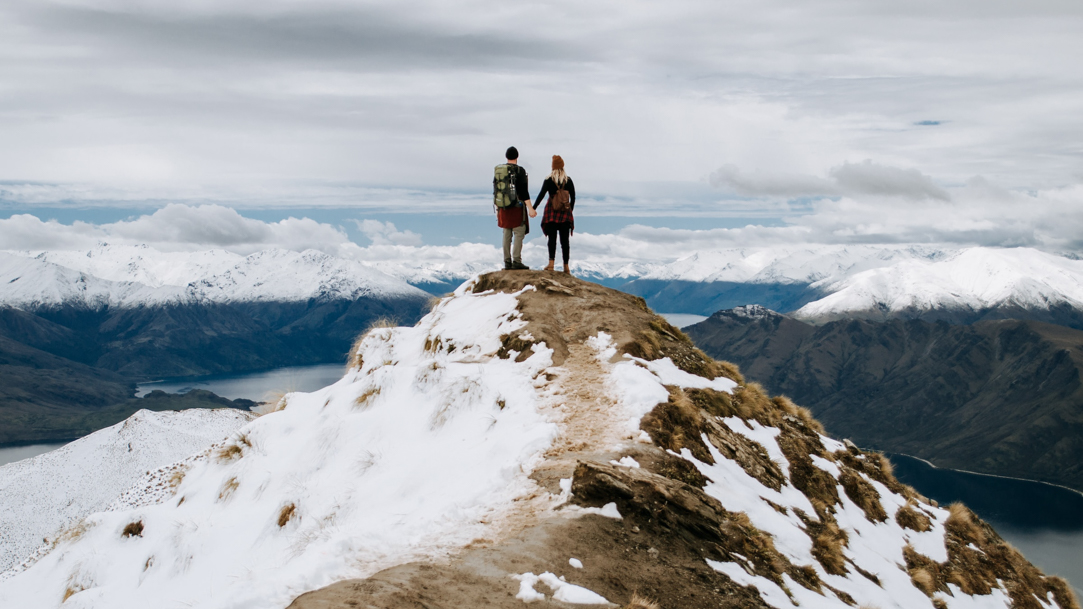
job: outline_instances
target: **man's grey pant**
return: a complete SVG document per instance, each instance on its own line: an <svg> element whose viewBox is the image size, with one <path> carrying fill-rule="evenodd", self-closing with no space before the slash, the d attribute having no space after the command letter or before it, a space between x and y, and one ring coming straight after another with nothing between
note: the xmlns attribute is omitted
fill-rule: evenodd
<svg viewBox="0 0 1083 609"><path fill-rule="evenodd" d="M513 229L503 228L503 254L505 262L521 263L521 253L526 230L525 223Z"/></svg>

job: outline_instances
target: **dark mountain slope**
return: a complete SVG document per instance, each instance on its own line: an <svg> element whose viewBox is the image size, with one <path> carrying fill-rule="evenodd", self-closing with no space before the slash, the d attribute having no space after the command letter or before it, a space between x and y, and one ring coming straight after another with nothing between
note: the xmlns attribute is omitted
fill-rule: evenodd
<svg viewBox="0 0 1083 609"><path fill-rule="evenodd" d="M686 331L708 354L737 363L750 379L761 381L770 391L785 394L811 409L829 429L860 444L892 452L909 454L935 461L938 465L987 473L1048 481L1083 490L1083 331L1038 322L1006 320L981 322L968 326L910 320L875 322L857 320L839 321L816 327L775 313L742 309L720 312Z"/></svg>
<svg viewBox="0 0 1083 609"><path fill-rule="evenodd" d="M282 366L312 364L341 360L355 336L376 318L386 317L411 324L421 316L425 297L411 297L295 302L246 302L231 304L197 304L90 310L64 306L26 312L7 309L0 319L0 333L53 354L136 378L156 378L250 371Z"/></svg>
<svg viewBox="0 0 1083 609"><path fill-rule="evenodd" d="M409 325L419 318L425 305L425 297L371 298L299 302L252 302L223 305L185 305L93 310L68 306L29 311L0 307L0 444L69 440L118 422L139 408L166 409L194 407L223 407L219 402L195 399L155 408L141 400L131 401L137 380L259 370L285 366L343 361L353 339L377 318L387 317Z"/></svg>

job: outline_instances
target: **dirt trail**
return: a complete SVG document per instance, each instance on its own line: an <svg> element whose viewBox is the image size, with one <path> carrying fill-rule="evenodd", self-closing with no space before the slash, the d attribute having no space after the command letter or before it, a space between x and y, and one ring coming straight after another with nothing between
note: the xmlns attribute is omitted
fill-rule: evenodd
<svg viewBox="0 0 1083 609"><path fill-rule="evenodd" d="M603 460L617 457L627 439L622 437L621 407L607 391L607 372L591 347L583 344L569 344L569 354L562 367L551 369L557 376L547 387L548 403L542 409L560 428L561 432L545 455L545 461L537 466L532 477L553 493L554 480L571 477L577 461L582 459Z"/></svg>

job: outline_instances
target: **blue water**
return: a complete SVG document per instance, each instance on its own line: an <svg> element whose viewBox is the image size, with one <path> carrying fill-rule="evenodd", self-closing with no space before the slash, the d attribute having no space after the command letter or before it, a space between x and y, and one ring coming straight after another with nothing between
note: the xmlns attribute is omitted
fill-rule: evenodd
<svg viewBox="0 0 1083 609"><path fill-rule="evenodd" d="M678 328L682 329L691 325L704 321L708 317L702 315L675 313L660 313L669 323Z"/></svg>
<svg viewBox="0 0 1083 609"><path fill-rule="evenodd" d="M309 366L288 367L253 373L208 376L179 379L169 379L144 383L137 385L137 397L141 397L154 390L182 394L195 389L204 389L229 399L249 399L255 401L263 401L276 394L296 391L309 392L323 388L340 380L345 372L345 364L322 364Z"/></svg>
<svg viewBox="0 0 1083 609"><path fill-rule="evenodd" d="M1083 599L1083 494L1071 489L1038 482L978 474L940 468L922 460L900 455L890 455L897 479L943 505L958 501L963 502L988 523L1006 540L1022 552L1025 557L1048 574L1060 575L1070 582L1079 597Z"/></svg>
<svg viewBox="0 0 1083 609"><path fill-rule="evenodd" d="M67 443L52 443L50 444L42 444L14 447L8 447L0 448L0 466L36 456L64 446Z"/></svg>

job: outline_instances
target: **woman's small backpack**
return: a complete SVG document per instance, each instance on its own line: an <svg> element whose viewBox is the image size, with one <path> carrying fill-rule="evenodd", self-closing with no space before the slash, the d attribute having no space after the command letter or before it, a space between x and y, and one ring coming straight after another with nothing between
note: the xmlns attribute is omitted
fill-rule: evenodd
<svg viewBox="0 0 1083 609"><path fill-rule="evenodd" d="M570 195L568 191L563 188L563 186L558 186L557 191L550 196L550 202L554 210L560 212L568 210L570 206Z"/></svg>

